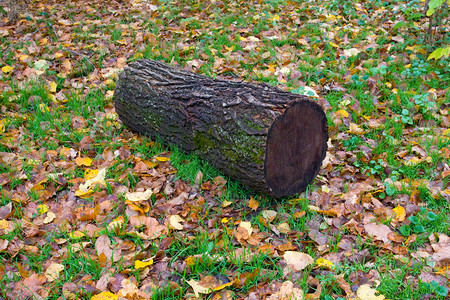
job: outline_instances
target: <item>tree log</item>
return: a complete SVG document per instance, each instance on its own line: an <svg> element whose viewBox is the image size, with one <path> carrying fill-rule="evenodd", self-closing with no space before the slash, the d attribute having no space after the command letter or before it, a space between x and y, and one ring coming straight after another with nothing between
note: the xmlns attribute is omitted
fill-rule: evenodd
<svg viewBox="0 0 450 300"><path fill-rule="evenodd" d="M116 111L124 124L134 131L154 137L160 137L165 143L174 144L186 152L193 152L210 163L226 175L241 182L250 189L278 197L291 195L304 191L317 174L326 153L328 136L328 130L326 116L321 106L306 96L290 93L265 84L257 84L213 79L205 76L181 70L165 64L151 60L141 60L130 64L121 74L117 83L114 99Z"/></svg>

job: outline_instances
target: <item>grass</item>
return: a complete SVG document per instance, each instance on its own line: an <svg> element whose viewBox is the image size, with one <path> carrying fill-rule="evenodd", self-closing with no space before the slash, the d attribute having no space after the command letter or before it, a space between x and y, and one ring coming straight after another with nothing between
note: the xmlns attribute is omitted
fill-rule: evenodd
<svg viewBox="0 0 450 300"><path fill-rule="evenodd" d="M262 298L275 293L271 284L291 280L307 294L322 288L320 299L342 299L347 296L339 276L355 291L366 281L388 299L446 299L449 285L441 271L428 260L416 258L419 251L434 255L431 239L450 234L448 223L450 208L444 192L449 189L450 177L443 172L448 169L450 138L445 126L450 98L448 58L435 61L426 59L432 47L416 37L425 34L426 22L419 13L422 9L420 1L405 3L341 1L302 3L282 1L270 1L208 4L190 1L160 1L155 9L136 9L111 15L102 1L71 5L70 11L48 3L30 5L32 19L23 18L20 37L8 29L8 35L0 31L2 50L1 67L12 66L14 70L0 73L0 215L0 297L17 298L27 274L44 274L53 261L64 266L58 277L32 292L47 300L65 297L92 298L101 291L92 289L107 270L113 276L129 278L136 287L151 291L151 299L179 299L193 294L188 280L199 281L209 275L234 285L223 289L232 293L232 298L245 298L251 291ZM121 56L129 63L141 58L157 59L213 77L265 82L289 91L297 91L305 85L312 87L329 103L327 114L330 133L330 163L304 194L282 199L257 194L229 178L196 155L185 153L175 146L132 133L123 126L114 112L111 94L114 90ZM316 259L336 260L332 269L310 265L301 272L285 273L284 251L301 251ZM367 236L364 227L369 217L389 227L393 234L405 238L400 242L382 242L376 237ZM74 196L89 171L107 168L104 184L92 188L92 194L85 198ZM101 235L108 236L110 251L120 251L121 259L115 262L100 260L96 242ZM23 75L27 67L34 70L39 60L47 61L40 79L28 82ZM145 201L129 202L125 194L152 188L152 197ZM256 242L237 238L241 222L250 222ZM328 237L328 245L320 245L307 235L313 227ZM416 205L401 222L392 209ZM134 267L135 260L154 259L154 266L141 269ZM181 218L182 229L175 228L169 219L175 214ZM169 205L184 190L186 198L181 205ZM76 162L75 157L88 157L93 161L87 165ZM234 253L248 249L251 257L242 257ZM219 292L204 294L204 299L216 299ZM291 75L282 76L278 71L288 67ZM150 228L159 233L156 238L148 238ZM267 219L267 210L277 213L273 220ZM70 71L62 67L65 60L72 62ZM151 167L141 172L138 166L141 162ZM168 274L157 274L158 267L168 269ZM68 283L76 284L78 290L67 290ZM425 282L423 274L433 276L433 281ZM251 199L256 200L258 208L249 207ZM223 188L218 182L219 176L226 180ZM170 158L170 162L158 161L161 156ZM353 49L360 51L355 55L345 55ZM363 131L351 130L351 122ZM144 225L135 225L137 215ZM442 45L450 42L444 34Z"/></svg>

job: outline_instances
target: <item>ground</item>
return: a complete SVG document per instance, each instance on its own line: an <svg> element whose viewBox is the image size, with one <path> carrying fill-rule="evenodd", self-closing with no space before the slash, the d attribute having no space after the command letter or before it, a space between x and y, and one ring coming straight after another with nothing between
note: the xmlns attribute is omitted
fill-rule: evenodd
<svg viewBox="0 0 450 300"><path fill-rule="evenodd" d="M28 1L18 5L10 1L1 2L0 18L0 298L15 299L299 299L446 299L448 292L450 245L449 235L450 79L448 57L427 59L432 51L450 45L448 7L444 5L429 19L425 2L416 1L219 1L91 1ZM304 194L277 200L253 192L221 174L199 158L125 129L115 112L112 100L118 75L129 62L144 58L156 59L206 76L267 83L295 93L308 93L323 105L329 121L329 149L319 174Z"/></svg>

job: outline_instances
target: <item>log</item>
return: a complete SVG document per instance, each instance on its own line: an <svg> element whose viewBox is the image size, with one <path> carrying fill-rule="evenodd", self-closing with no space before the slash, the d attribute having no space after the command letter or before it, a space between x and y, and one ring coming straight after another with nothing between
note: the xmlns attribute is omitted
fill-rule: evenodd
<svg viewBox="0 0 450 300"><path fill-rule="evenodd" d="M178 69L163 63L151 60L139 60L129 65L119 76L114 97L116 111L123 123L133 131L147 135L153 138L159 137L166 143L176 145L184 151L197 154L230 178L237 180L254 191L271 194L276 197L287 196L302 192L318 173L327 150L328 129L326 116L321 106L307 96L290 93L268 85L214 79L201 75Z"/></svg>

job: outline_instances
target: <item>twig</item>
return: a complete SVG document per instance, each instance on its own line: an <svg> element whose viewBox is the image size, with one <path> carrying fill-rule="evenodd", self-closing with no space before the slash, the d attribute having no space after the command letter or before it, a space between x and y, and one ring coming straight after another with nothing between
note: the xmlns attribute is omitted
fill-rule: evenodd
<svg viewBox="0 0 450 300"><path fill-rule="evenodd" d="M67 51L74 54L78 55L86 59L94 68L94 69L98 69L96 67L90 60L86 55L79 53L73 50L67 48L63 48L63 50Z"/></svg>
<svg viewBox="0 0 450 300"><path fill-rule="evenodd" d="M42 27L41 27L36 30L28 36L22 41L15 44L13 45L17 45L22 44L29 40L33 37L33 35L40 31L42 29L46 27L46 26ZM12 44L10 44L7 46L3 49L2 49L0 53L2 53L8 49Z"/></svg>

